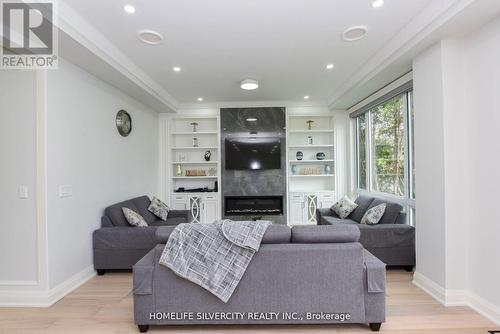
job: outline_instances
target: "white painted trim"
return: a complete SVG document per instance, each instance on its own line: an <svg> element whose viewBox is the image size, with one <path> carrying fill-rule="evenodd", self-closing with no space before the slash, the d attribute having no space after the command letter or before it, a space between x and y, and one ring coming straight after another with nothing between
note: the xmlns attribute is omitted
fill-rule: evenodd
<svg viewBox="0 0 500 334"><path fill-rule="evenodd" d="M328 106L332 109L339 100L352 90L361 86L366 83L384 70L406 53L423 41L432 33L436 31L455 16L458 15L475 0L444 0L442 1L430 1L428 5L416 16L395 36L382 48L378 51L345 82L339 87L336 90L328 100Z"/></svg>
<svg viewBox="0 0 500 334"><path fill-rule="evenodd" d="M36 291L25 291L21 290L15 291L0 291L0 307L49 307L80 286L96 275L93 265L91 265L50 290Z"/></svg>
<svg viewBox="0 0 500 334"><path fill-rule="evenodd" d="M0 281L0 286L7 286L11 287L16 286L36 286L39 284L38 281L24 280L4 280Z"/></svg>
<svg viewBox="0 0 500 334"><path fill-rule="evenodd" d="M162 86L155 81L133 62L110 41L77 13L71 6L64 2L59 2L58 13L58 27L73 39L112 67L142 89L168 109L176 112L178 103Z"/></svg>
<svg viewBox="0 0 500 334"><path fill-rule="evenodd" d="M349 114L350 113L359 109L381 97L387 94L397 88L405 84L413 79L413 72L411 71L397 79L392 82L371 95L367 97L353 106L348 109Z"/></svg>
<svg viewBox="0 0 500 334"><path fill-rule="evenodd" d="M497 306L474 293L467 290L457 290L445 289L435 282L423 275L415 271L412 283L421 289L446 307L459 306L465 306L469 307L496 324L496 325L500 326L500 307Z"/></svg>
<svg viewBox="0 0 500 334"><path fill-rule="evenodd" d="M414 272L413 279L412 283L424 291L439 302L444 305L445 305L446 292L445 289L435 282L418 272Z"/></svg>
<svg viewBox="0 0 500 334"><path fill-rule="evenodd" d="M229 108L248 107L322 107L326 108L327 106L326 101L285 101L237 101L229 102L221 101L202 103L182 103L178 105L178 113L192 113L192 110L209 109Z"/></svg>

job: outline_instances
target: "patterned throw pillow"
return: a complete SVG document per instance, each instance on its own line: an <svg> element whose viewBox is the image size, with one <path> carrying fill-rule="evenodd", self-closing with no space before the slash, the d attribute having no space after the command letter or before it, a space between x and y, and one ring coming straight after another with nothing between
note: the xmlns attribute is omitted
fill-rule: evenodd
<svg viewBox="0 0 500 334"><path fill-rule="evenodd" d="M153 214L162 220L165 221L167 220L168 213L170 209L167 205L157 198L155 197L154 196L148 208L148 211L152 212Z"/></svg>
<svg viewBox="0 0 500 334"><path fill-rule="evenodd" d="M331 208L341 219L344 219L353 211L359 206L349 198L350 197L344 196L341 200L334 204Z"/></svg>
<svg viewBox="0 0 500 334"><path fill-rule="evenodd" d="M122 206L122 210L126 219L131 226L144 227L149 225L147 223L141 215L130 209L123 207Z"/></svg>
<svg viewBox="0 0 500 334"><path fill-rule="evenodd" d="M382 217L385 211L386 207L386 203L382 203L366 211L366 212L360 222L362 224L374 225L378 223Z"/></svg>

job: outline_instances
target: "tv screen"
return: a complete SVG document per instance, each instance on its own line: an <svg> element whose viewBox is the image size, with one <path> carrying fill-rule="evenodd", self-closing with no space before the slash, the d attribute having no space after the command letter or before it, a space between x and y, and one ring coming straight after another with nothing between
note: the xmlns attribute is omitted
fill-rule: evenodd
<svg viewBox="0 0 500 334"><path fill-rule="evenodd" d="M281 169L281 143L280 138L270 137L249 137L247 138L227 138L225 141L225 154L226 170L252 170L275 169Z"/></svg>

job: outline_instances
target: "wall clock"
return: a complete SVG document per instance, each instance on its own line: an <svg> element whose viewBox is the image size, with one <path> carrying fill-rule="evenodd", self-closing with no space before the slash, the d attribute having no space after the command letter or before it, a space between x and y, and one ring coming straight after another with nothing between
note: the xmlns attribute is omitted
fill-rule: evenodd
<svg viewBox="0 0 500 334"><path fill-rule="evenodd" d="M124 110L119 110L116 116L116 125L117 129L121 136L125 137L129 135L132 130L132 121L131 117L128 112Z"/></svg>

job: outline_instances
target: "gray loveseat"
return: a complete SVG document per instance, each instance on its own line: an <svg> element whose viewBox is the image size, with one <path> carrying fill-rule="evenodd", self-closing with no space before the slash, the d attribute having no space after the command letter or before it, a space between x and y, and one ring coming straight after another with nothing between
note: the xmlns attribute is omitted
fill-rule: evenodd
<svg viewBox="0 0 500 334"><path fill-rule="evenodd" d="M187 210L170 210L166 221L159 220L156 216L147 210L150 200L148 196L142 196L108 206L105 210L101 220L101 228L93 232L93 245L94 267L99 275L103 275L106 269L129 269L149 251L157 244L155 240L155 232L159 226L171 225L171 226L191 221L191 213ZM145 219L149 226L147 227L134 227L129 225L122 211L122 207L126 207L138 213Z"/></svg>
<svg viewBox="0 0 500 334"><path fill-rule="evenodd" d="M369 324L372 330L377 331L385 320L385 265L362 247L358 241L359 229L355 226L342 225L326 226L296 226L291 229L285 225L271 225L265 233L259 251L255 254L238 286L228 302L224 303L205 289L177 275L167 267L159 264L159 259L170 234L173 228L162 227L157 230L159 244L133 267L134 317L140 331L145 333L151 325L252 324L333 324L350 323ZM241 316L235 317L238 312Z"/></svg>
<svg viewBox="0 0 500 334"><path fill-rule="evenodd" d="M382 199L364 195L359 195L355 201L359 206L345 219L341 219L329 208L317 209L317 220L319 225L329 225L346 224L358 226L360 230L361 234L359 242L371 253L377 257L389 266L402 266L408 271L412 271L415 264L415 228L406 224L406 215L403 211L401 205ZM360 224L361 219L367 210L381 203L387 203L385 214L377 225L370 225Z"/></svg>

